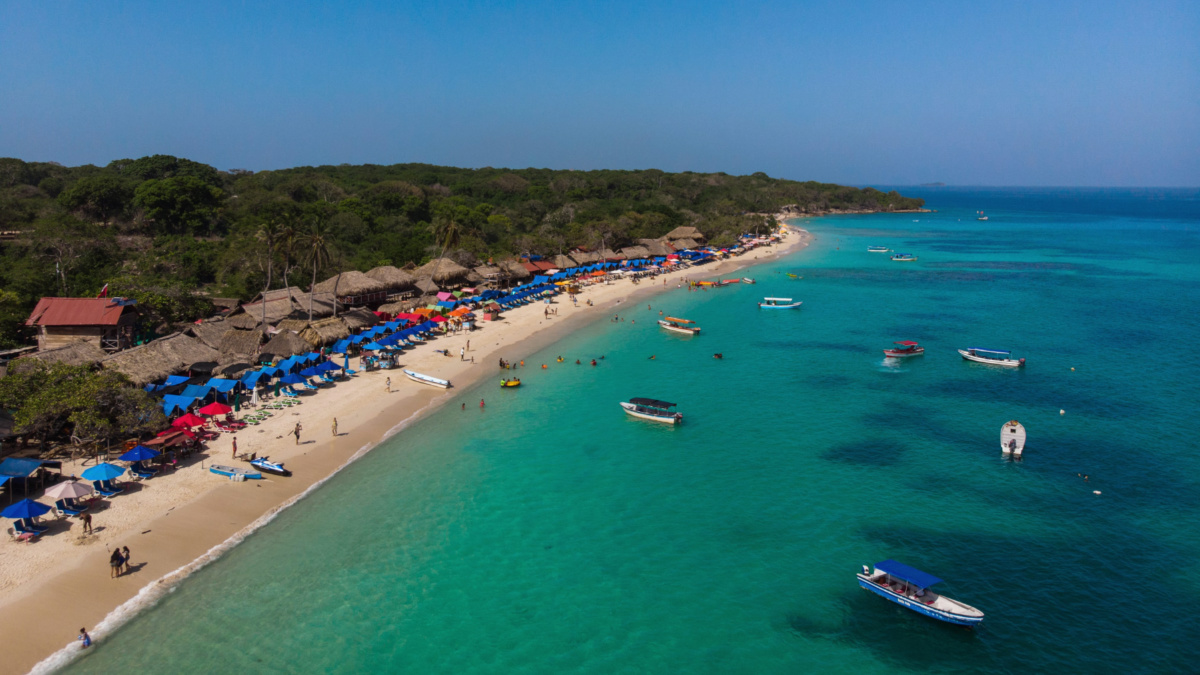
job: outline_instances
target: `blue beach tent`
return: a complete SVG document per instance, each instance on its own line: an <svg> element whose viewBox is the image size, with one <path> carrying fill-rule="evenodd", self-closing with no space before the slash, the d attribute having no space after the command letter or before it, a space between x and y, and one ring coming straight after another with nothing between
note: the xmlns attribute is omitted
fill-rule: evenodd
<svg viewBox="0 0 1200 675"><path fill-rule="evenodd" d="M238 381L222 378L215 378L210 379L206 386L211 387L222 393L227 393L237 387Z"/></svg>
<svg viewBox="0 0 1200 675"><path fill-rule="evenodd" d="M279 383L286 385L293 385L300 384L306 381L305 378L295 374L288 374L279 379Z"/></svg>
<svg viewBox="0 0 1200 675"><path fill-rule="evenodd" d="M299 375L305 378L313 377L319 375L320 371L315 367L310 367L300 371Z"/></svg>
<svg viewBox="0 0 1200 675"><path fill-rule="evenodd" d="M351 343L351 341L347 339L337 341L332 347L331 350L332 353L341 354L345 354L347 351Z"/></svg>
<svg viewBox="0 0 1200 675"><path fill-rule="evenodd" d="M195 397L179 395L168 395L163 396L163 406L165 414L169 415L177 409L182 412L186 410L197 401Z"/></svg>
<svg viewBox="0 0 1200 675"><path fill-rule="evenodd" d="M194 384L192 385L188 385L180 394L180 396L196 399L203 399L207 397L213 388L208 384L202 385Z"/></svg>

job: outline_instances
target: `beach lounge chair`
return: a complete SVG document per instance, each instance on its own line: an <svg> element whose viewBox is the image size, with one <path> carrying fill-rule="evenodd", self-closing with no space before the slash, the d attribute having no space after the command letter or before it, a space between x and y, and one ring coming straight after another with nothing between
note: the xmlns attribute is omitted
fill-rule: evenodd
<svg viewBox="0 0 1200 675"><path fill-rule="evenodd" d="M13 533L16 538L23 541L30 541L41 535L41 531L30 529L24 525L23 520L14 521Z"/></svg>
<svg viewBox="0 0 1200 675"><path fill-rule="evenodd" d="M331 384L336 382L336 380L326 374L321 374L319 377L320 380Z"/></svg>
<svg viewBox="0 0 1200 675"><path fill-rule="evenodd" d="M142 479L147 479L153 477L157 472L148 468L140 462L135 462L130 465L130 470L133 474Z"/></svg>
<svg viewBox="0 0 1200 675"><path fill-rule="evenodd" d="M308 389L313 390L319 390L319 387L312 384L306 380L305 382L301 383L301 385Z"/></svg>
<svg viewBox="0 0 1200 675"><path fill-rule="evenodd" d="M73 499L62 499L55 502L55 510L59 515L70 516L77 516L83 513L88 508L85 506L81 507L75 503Z"/></svg>
<svg viewBox="0 0 1200 675"><path fill-rule="evenodd" d="M40 535L48 530L48 526L39 525L33 522L32 518L26 518L14 521L15 525L20 526L26 532L32 532Z"/></svg>
<svg viewBox="0 0 1200 675"><path fill-rule="evenodd" d="M120 494L124 490L115 488L111 485L111 481L105 480L107 481L92 481L92 484L96 492L106 497L110 497Z"/></svg>

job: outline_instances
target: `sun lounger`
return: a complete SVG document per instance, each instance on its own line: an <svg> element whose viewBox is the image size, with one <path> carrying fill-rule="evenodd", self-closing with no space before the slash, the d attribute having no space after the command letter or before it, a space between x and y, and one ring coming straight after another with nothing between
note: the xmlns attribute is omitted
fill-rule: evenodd
<svg viewBox="0 0 1200 675"><path fill-rule="evenodd" d="M39 535L47 531L49 527L36 524L31 518L27 518L14 521L15 525L20 527L23 532L31 532Z"/></svg>
<svg viewBox="0 0 1200 675"><path fill-rule="evenodd" d="M117 489L112 486L110 481L91 481L96 492L106 497L114 496L123 492L123 489Z"/></svg>
<svg viewBox="0 0 1200 675"><path fill-rule="evenodd" d="M319 387L314 385L307 381L304 382L300 384L310 390L319 390Z"/></svg>
<svg viewBox="0 0 1200 675"><path fill-rule="evenodd" d="M14 522L13 531L17 539L24 541L29 541L41 535L43 532L27 528L20 519Z"/></svg>
<svg viewBox="0 0 1200 675"><path fill-rule="evenodd" d="M81 508L72 502L74 501L63 499L55 502L55 508L58 514L68 516L77 516L83 513L88 508L85 506Z"/></svg>

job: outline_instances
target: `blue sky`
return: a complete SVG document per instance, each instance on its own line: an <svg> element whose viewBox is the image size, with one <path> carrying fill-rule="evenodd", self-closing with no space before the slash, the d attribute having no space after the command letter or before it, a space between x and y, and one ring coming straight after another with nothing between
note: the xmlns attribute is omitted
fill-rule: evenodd
<svg viewBox="0 0 1200 675"><path fill-rule="evenodd" d="M268 169L301 165L418 162L474 167L638 168L748 173L856 184L904 184L1200 186L1200 2L526 2L332 3L300 2L89 2L8 0L0 5L0 155L75 165L166 152L225 168Z"/></svg>

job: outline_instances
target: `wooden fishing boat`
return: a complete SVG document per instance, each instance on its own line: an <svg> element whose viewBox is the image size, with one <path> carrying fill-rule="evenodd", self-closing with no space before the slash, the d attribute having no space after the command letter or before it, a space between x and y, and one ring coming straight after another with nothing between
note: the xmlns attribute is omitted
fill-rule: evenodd
<svg viewBox="0 0 1200 675"><path fill-rule="evenodd" d="M681 423L683 418L682 413L669 411L677 404L654 399L642 398L631 398L629 402L621 402L620 405L626 413L637 418L676 425Z"/></svg>
<svg viewBox="0 0 1200 675"><path fill-rule="evenodd" d="M669 331L687 335L698 335L701 331L701 329L692 325L694 321L666 316L663 320L658 320L658 324L664 329Z"/></svg>
<svg viewBox="0 0 1200 675"><path fill-rule="evenodd" d="M929 590L931 586L942 582L939 578L893 560L887 560L875 564L873 572L863 564L863 572L856 575L861 587L904 607L937 620L968 627L977 625L984 620L983 611Z"/></svg>
<svg viewBox="0 0 1200 675"><path fill-rule="evenodd" d="M211 465L209 468L210 472L228 477L233 480L262 479L262 473L255 471L222 465Z"/></svg>
<svg viewBox="0 0 1200 675"><path fill-rule="evenodd" d="M411 370L406 369L402 371L409 379L419 383L446 389L452 387L451 383L447 380L442 379L422 374Z"/></svg>
<svg viewBox="0 0 1200 675"><path fill-rule="evenodd" d="M1010 358L1011 352L1007 351L980 349L982 348L969 348L965 350L959 349L958 352L965 360L992 365L996 365L1006 367L1021 367L1025 365L1025 358L1015 359Z"/></svg>
<svg viewBox="0 0 1200 675"><path fill-rule="evenodd" d="M914 255L906 253L897 253L891 257L891 261L906 262L913 262L918 260L918 257Z"/></svg>
<svg viewBox="0 0 1200 675"><path fill-rule="evenodd" d="M869 246L867 250L874 253L886 253L891 252L891 249L885 246Z"/></svg>
<svg viewBox="0 0 1200 675"><path fill-rule="evenodd" d="M1016 459L1021 459L1026 439L1026 429L1016 420L1011 420L1002 426L1001 435L1001 444L1003 456L1011 456Z"/></svg>
<svg viewBox="0 0 1200 675"><path fill-rule="evenodd" d="M886 357L891 358L905 358L924 354L925 349L912 341L898 341L893 344L901 346L898 348L886 349L882 350Z"/></svg>
<svg viewBox="0 0 1200 675"><path fill-rule="evenodd" d="M512 379L502 379L500 384L501 388L515 388L521 386L521 380L514 378Z"/></svg>
<svg viewBox="0 0 1200 675"><path fill-rule="evenodd" d="M793 309L798 308L802 305L802 301L797 302L790 298L765 297L762 302L758 303L759 308L774 309Z"/></svg>

